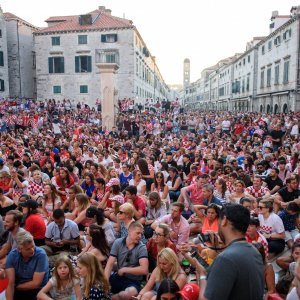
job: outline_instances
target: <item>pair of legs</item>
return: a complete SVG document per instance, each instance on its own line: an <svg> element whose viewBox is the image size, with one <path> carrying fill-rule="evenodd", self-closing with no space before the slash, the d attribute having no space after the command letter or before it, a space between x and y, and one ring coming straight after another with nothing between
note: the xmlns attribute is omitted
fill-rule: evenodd
<svg viewBox="0 0 300 300"><path fill-rule="evenodd" d="M113 292L112 300L132 300L132 296L133 297L137 296L139 291L140 291L140 283L136 281L123 276L120 276L116 273L114 273L110 276L109 281L111 286L112 294Z"/></svg>

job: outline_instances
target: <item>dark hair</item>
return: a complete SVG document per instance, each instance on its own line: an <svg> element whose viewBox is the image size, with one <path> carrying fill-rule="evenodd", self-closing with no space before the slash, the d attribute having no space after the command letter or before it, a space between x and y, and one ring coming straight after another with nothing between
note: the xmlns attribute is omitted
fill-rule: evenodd
<svg viewBox="0 0 300 300"><path fill-rule="evenodd" d="M214 203L212 203L208 206L207 210L210 209L214 209L217 215L217 218L221 217L220 216L220 210L219 206Z"/></svg>
<svg viewBox="0 0 300 300"><path fill-rule="evenodd" d="M250 220L249 225L253 225L257 227L261 226L260 225L260 222L258 218L251 217Z"/></svg>
<svg viewBox="0 0 300 300"><path fill-rule="evenodd" d="M299 208L298 204L294 202L290 202L289 204L288 202L287 209L288 210L292 212L297 213L299 212Z"/></svg>
<svg viewBox="0 0 300 300"><path fill-rule="evenodd" d="M252 203L251 202L251 200L250 199L246 197L242 197L240 200L240 204L242 205L246 202Z"/></svg>
<svg viewBox="0 0 300 300"><path fill-rule="evenodd" d="M244 233L246 233L250 220L250 213L248 209L239 204L228 203L223 206L220 213L220 218L223 219L226 215L226 218L230 221L233 230L238 231Z"/></svg>
<svg viewBox="0 0 300 300"><path fill-rule="evenodd" d="M161 300L161 295L166 294L164 293L169 293L176 294L180 289L176 282L172 279L167 278L167 279L162 280L159 287L157 291L157 300ZM178 299L178 296L177 297Z"/></svg>
<svg viewBox="0 0 300 300"><path fill-rule="evenodd" d="M126 187L124 191L125 193L127 191L128 192L132 195L137 195L137 187L132 185L131 185L127 187Z"/></svg>
<svg viewBox="0 0 300 300"><path fill-rule="evenodd" d="M53 212L53 219L56 219L57 220L65 216L64 211L61 209L55 209Z"/></svg>
<svg viewBox="0 0 300 300"><path fill-rule="evenodd" d="M94 216L96 216L96 220L98 225L102 226L105 220L104 211L104 210L100 208L98 208L94 206L90 206L86 211L86 217L89 218L94 218Z"/></svg>
<svg viewBox="0 0 300 300"><path fill-rule="evenodd" d="M108 257L110 252L110 249L107 242L104 229L100 226L96 224L91 224L89 227L90 231L90 235L92 239L91 243L93 247L97 248L102 254Z"/></svg>
<svg viewBox="0 0 300 300"><path fill-rule="evenodd" d="M295 242L292 246L291 251L292 254L295 250L295 249L300 247L300 243L299 242Z"/></svg>
<svg viewBox="0 0 300 300"><path fill-rule="evenodd" d="M175 202L174 201L173 206L175 206L179 207L181 213L184 209L184 204L180 202Z"/></svg>
<svg viewBox="0 0 300 300"><path fill-rule="evenodd" d="M264 264L266 263L266 256L264 246L261 244L263 243L255 242L251 244L253 244L253 245L258 251L260 253Z"/></svg>
<svg viewBox="0 0 300 300"><path fill-rule="evenodd" d="M145 160L147 159L141 158L140 158L137 163L138 166L143 176L144 175L150 175L150 174L147 161Z"/></svg>

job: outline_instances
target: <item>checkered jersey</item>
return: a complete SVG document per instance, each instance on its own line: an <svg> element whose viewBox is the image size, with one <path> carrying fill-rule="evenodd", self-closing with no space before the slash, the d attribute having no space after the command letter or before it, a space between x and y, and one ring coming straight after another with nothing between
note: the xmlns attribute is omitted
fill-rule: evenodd
<svg viewBox="0 0 300 300"><path fill-rule="evenodd" d="M268 192L270 192L268 188L266 187L262 187L258 189L256 189L252 186L245 188L245 192L251 195L256 198L260 198L264 196Z"/></svg>
<svg viewBox="0 0 300 300"><path fill-rule="evenodd" d="M34 196L39 193L43 193L44 191L44 186L42 182L39 184L33 181L30 181L28 188L28 192L32 195Z"/></svg>

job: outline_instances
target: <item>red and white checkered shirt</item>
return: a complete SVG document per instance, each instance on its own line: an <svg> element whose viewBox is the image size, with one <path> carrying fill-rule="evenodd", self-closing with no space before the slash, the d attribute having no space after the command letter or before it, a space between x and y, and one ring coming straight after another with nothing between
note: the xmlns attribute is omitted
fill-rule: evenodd
<svg viewBox="0 0 300 300"><path fill-rule="evenodd" d="M265 196L265 194L270 192L270 190L266 187L262 187L258 189L256 189L252 186L245 188L245 192L251 195L256 198L260 198L264 196Z"/></svg>
<svg viewBox="0 0 300 300"><path fill-rule="evenodd" d="M32 195L34 196L39 193L43 193L44 191L44 186L42 182L39 184L33 181L30 181L28 188L28 192Z"/></svg>

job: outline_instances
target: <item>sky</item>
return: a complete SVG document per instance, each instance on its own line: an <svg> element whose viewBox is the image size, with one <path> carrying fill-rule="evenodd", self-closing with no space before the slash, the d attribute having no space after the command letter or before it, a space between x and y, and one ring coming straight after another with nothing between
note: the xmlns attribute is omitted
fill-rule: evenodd
<svg viewBox="0 0 300 300"><path fill-rule="evenodd" d="M52 0L48 1L34 0L0 0L0 4L4 12L10 12L34 25L43 27L47 25L44 21L51 16L79 15L87 13L96 9L101 5L112 10L112 15L119 17L124 17L133 21L150 51L151 55L155 56L158 67L164 79L167 84L183 84L183 60L189 57L191 65L191 82L195 81L200 78L201 71L205 68L215 64L222 59L245 51L246 43L256 36L264 36L269 34L269 26L272 11L279 11L279 15L289 15L291 6L299 5L299 0L254 0L250 1L236 0L212 0L208 1L202 0L147 0L92 0L82 1Z"/></svg>

